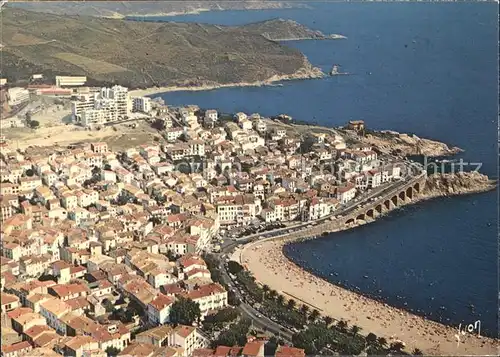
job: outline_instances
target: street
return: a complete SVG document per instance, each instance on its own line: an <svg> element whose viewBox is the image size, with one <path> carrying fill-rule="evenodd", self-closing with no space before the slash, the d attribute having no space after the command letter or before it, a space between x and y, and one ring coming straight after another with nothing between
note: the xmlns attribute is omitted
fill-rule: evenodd
<svg viewBox="0 0 500 357"><path fill-rule="evenodd" d="M234 284L225 267L225 261L220 258L228 257L235 247L254 241L267 238L278 237L303 229L313 224L317 225L339 215L344 216L355 210L360 206L371 202L374 197L385 196L400 189L401 186L411 180L425 174L417 168L412 166L408 161L407 166L407 171L401 180L394 184L388 184L380 186L374 189L360 200L352 200L343 206L333 214L314 221L299 223L294 226L279 229L268 232L256 234L232 240L226 240L221 247L221 253L218 255L220 260L219 267L223 277L224 282L234 291L241 303L238 308L244 316L250 318L255 326L265 329L285 339L290 341L293 334L293 332L264 316L251 306L245 302L242 296L242 291Z"/></svg>

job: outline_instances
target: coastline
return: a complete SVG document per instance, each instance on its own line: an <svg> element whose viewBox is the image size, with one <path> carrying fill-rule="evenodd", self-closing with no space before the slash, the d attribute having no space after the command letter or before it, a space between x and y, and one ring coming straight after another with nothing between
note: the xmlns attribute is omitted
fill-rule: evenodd
<svg viewBox="0 0 500 357"><path fill-rule="evenodd" d="M244 247L240 256L241 263L254 274L256 280L283 294L288 298L291 296L300 303L305 302L313 306L321 313L339 320L343 319L351 325L357 325L362 328L363 333L374 333L378 336L386 337L389 343L399 340L405 342L407 352L419 347L426 354L438 355L479 354L497 355L499 351L499 340L471 335L461 336L461 342L458 346L456 338L457 329L425 318L354 292L331 283L306 271L287 258L283 252L283 247L287 244L301 240L316 239L310 233L300 232L291 236L254 242ZM438 198L479 193L496 189L496 183L490 180L483 187L452 193L434 190L398 207ZM330 233L338 232L376 221L376 219L364 223L331 231Z"/></svg>
<svg viewBox="0 0 500 357"><path fill-rule="evenodd" d="M144 89L136 89L129 91L129 95L132 97L150 96L163 93L181 91L205 91L224 88L245 87L251 87L272 86L282 81L303 80L324 78L326 75L322 72L320 68L309 65L306 65L290 75L275 75L265 80L250 82L228 83L224 84L216 83L205 84L198 86L189 86L175 85L163 87L152 87Z"/></svg>

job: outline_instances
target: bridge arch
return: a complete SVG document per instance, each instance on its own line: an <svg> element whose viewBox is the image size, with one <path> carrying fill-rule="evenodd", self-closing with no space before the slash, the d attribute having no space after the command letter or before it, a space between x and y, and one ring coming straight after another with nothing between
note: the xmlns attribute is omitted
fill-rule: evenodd
<svg viewBox="0 0 500 357"><path fill-rule="evenodd" d="M375 210L379 215L383 213L383 208L382 204L380 204L376 206L375 209Z"/></svg>
<svg viewBox="0 0 500 357"><path fill-rule="evenodd" d="M397 196L393 196L391 199L391 200L395 207L396 206L398 205L398 198Z"/></svg>
<svg viewBox="0 0 500 357"><path fill-rule="evenodd" d="M420 193L421 187L420 183L418 181L413 187L414 190L418 193Z"/></svg>
<svg viewBox="0 0 500 357"><path fill-rule="evenodd" d="M355 223L355 222L354 218L352 218L348 219L345 223L345 225L350 225Z"/></svg>
<svg viewBox="0 0 500 357"><path fill-rule="evenodd" d="M398 195L401 200L404 201L406 200L406 195L404 190L402 191L398 194Z"/></svg>
<svg viewBox="0 0 500 357"><path fill-rule="evenodd" d="M411 187L407 188L406 192L406 196L410 199L413 199L413 189L414 188Z"/></svg>
<svg viewBox="0 0 500 357"><path fill-rule="evenodd" d="M366 213L366 217L367 216L371 218L375 218L375 209L371 208L373 209L369 209Z"/></svg>

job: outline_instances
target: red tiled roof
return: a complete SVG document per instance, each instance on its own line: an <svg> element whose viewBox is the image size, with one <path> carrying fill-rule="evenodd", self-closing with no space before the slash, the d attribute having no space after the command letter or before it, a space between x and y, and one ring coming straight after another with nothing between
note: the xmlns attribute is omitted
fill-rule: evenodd
<svg viewBox="0 0 500 357"><path fill-rule="evenodd" d="M10 345L2 345L1 350L3 355L17 351L20 351L24 349L32 349L32 347L28 341L24 341Z"/></svg>
<svg viewBox="0 0 500 357"><path fill-rule="evenodd" d="M259 355L260 349L264 346L264 342L260 341L255 341L251 342L247 342L244 347L242 353L243 355L248 356L255 356Z"/></svg>
<svg viewBox="0 0 500 357"><path fill-rule="evenodd" d="M154 307L158 311L162 310L166 307L171 305L174 301L173 299L165 295L160 293L155 299L150 302L150 305Z"/></svg>
<svg viewBox="0 0 500 357"><path fill-rule="evenodd" d="M276 351L275 353L275 357L305 357L305 350L303 349L286 346L279 346Z"/></svg>

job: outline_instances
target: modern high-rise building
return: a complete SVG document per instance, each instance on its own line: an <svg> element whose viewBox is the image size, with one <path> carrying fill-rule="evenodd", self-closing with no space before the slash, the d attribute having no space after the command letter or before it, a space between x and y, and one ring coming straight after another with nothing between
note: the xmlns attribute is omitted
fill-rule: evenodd
<svg viewBox="0 0 500 357"><path fill-rule="evenodd" d="M136 97L132 99L132 103L133 111L139 112L148 113L151 111L151 99L148 97Z"/></svg>
<svg viewBox="0 0 500 357"><path fill-rule="evenodd" d="M88 126L104 124L114 122L128 118L129 112L129 103L128 88L116 85L111 88L104 87L97 91L92 93L81 95L72 101L72 109L73 121L84 126Z"/></svg>

